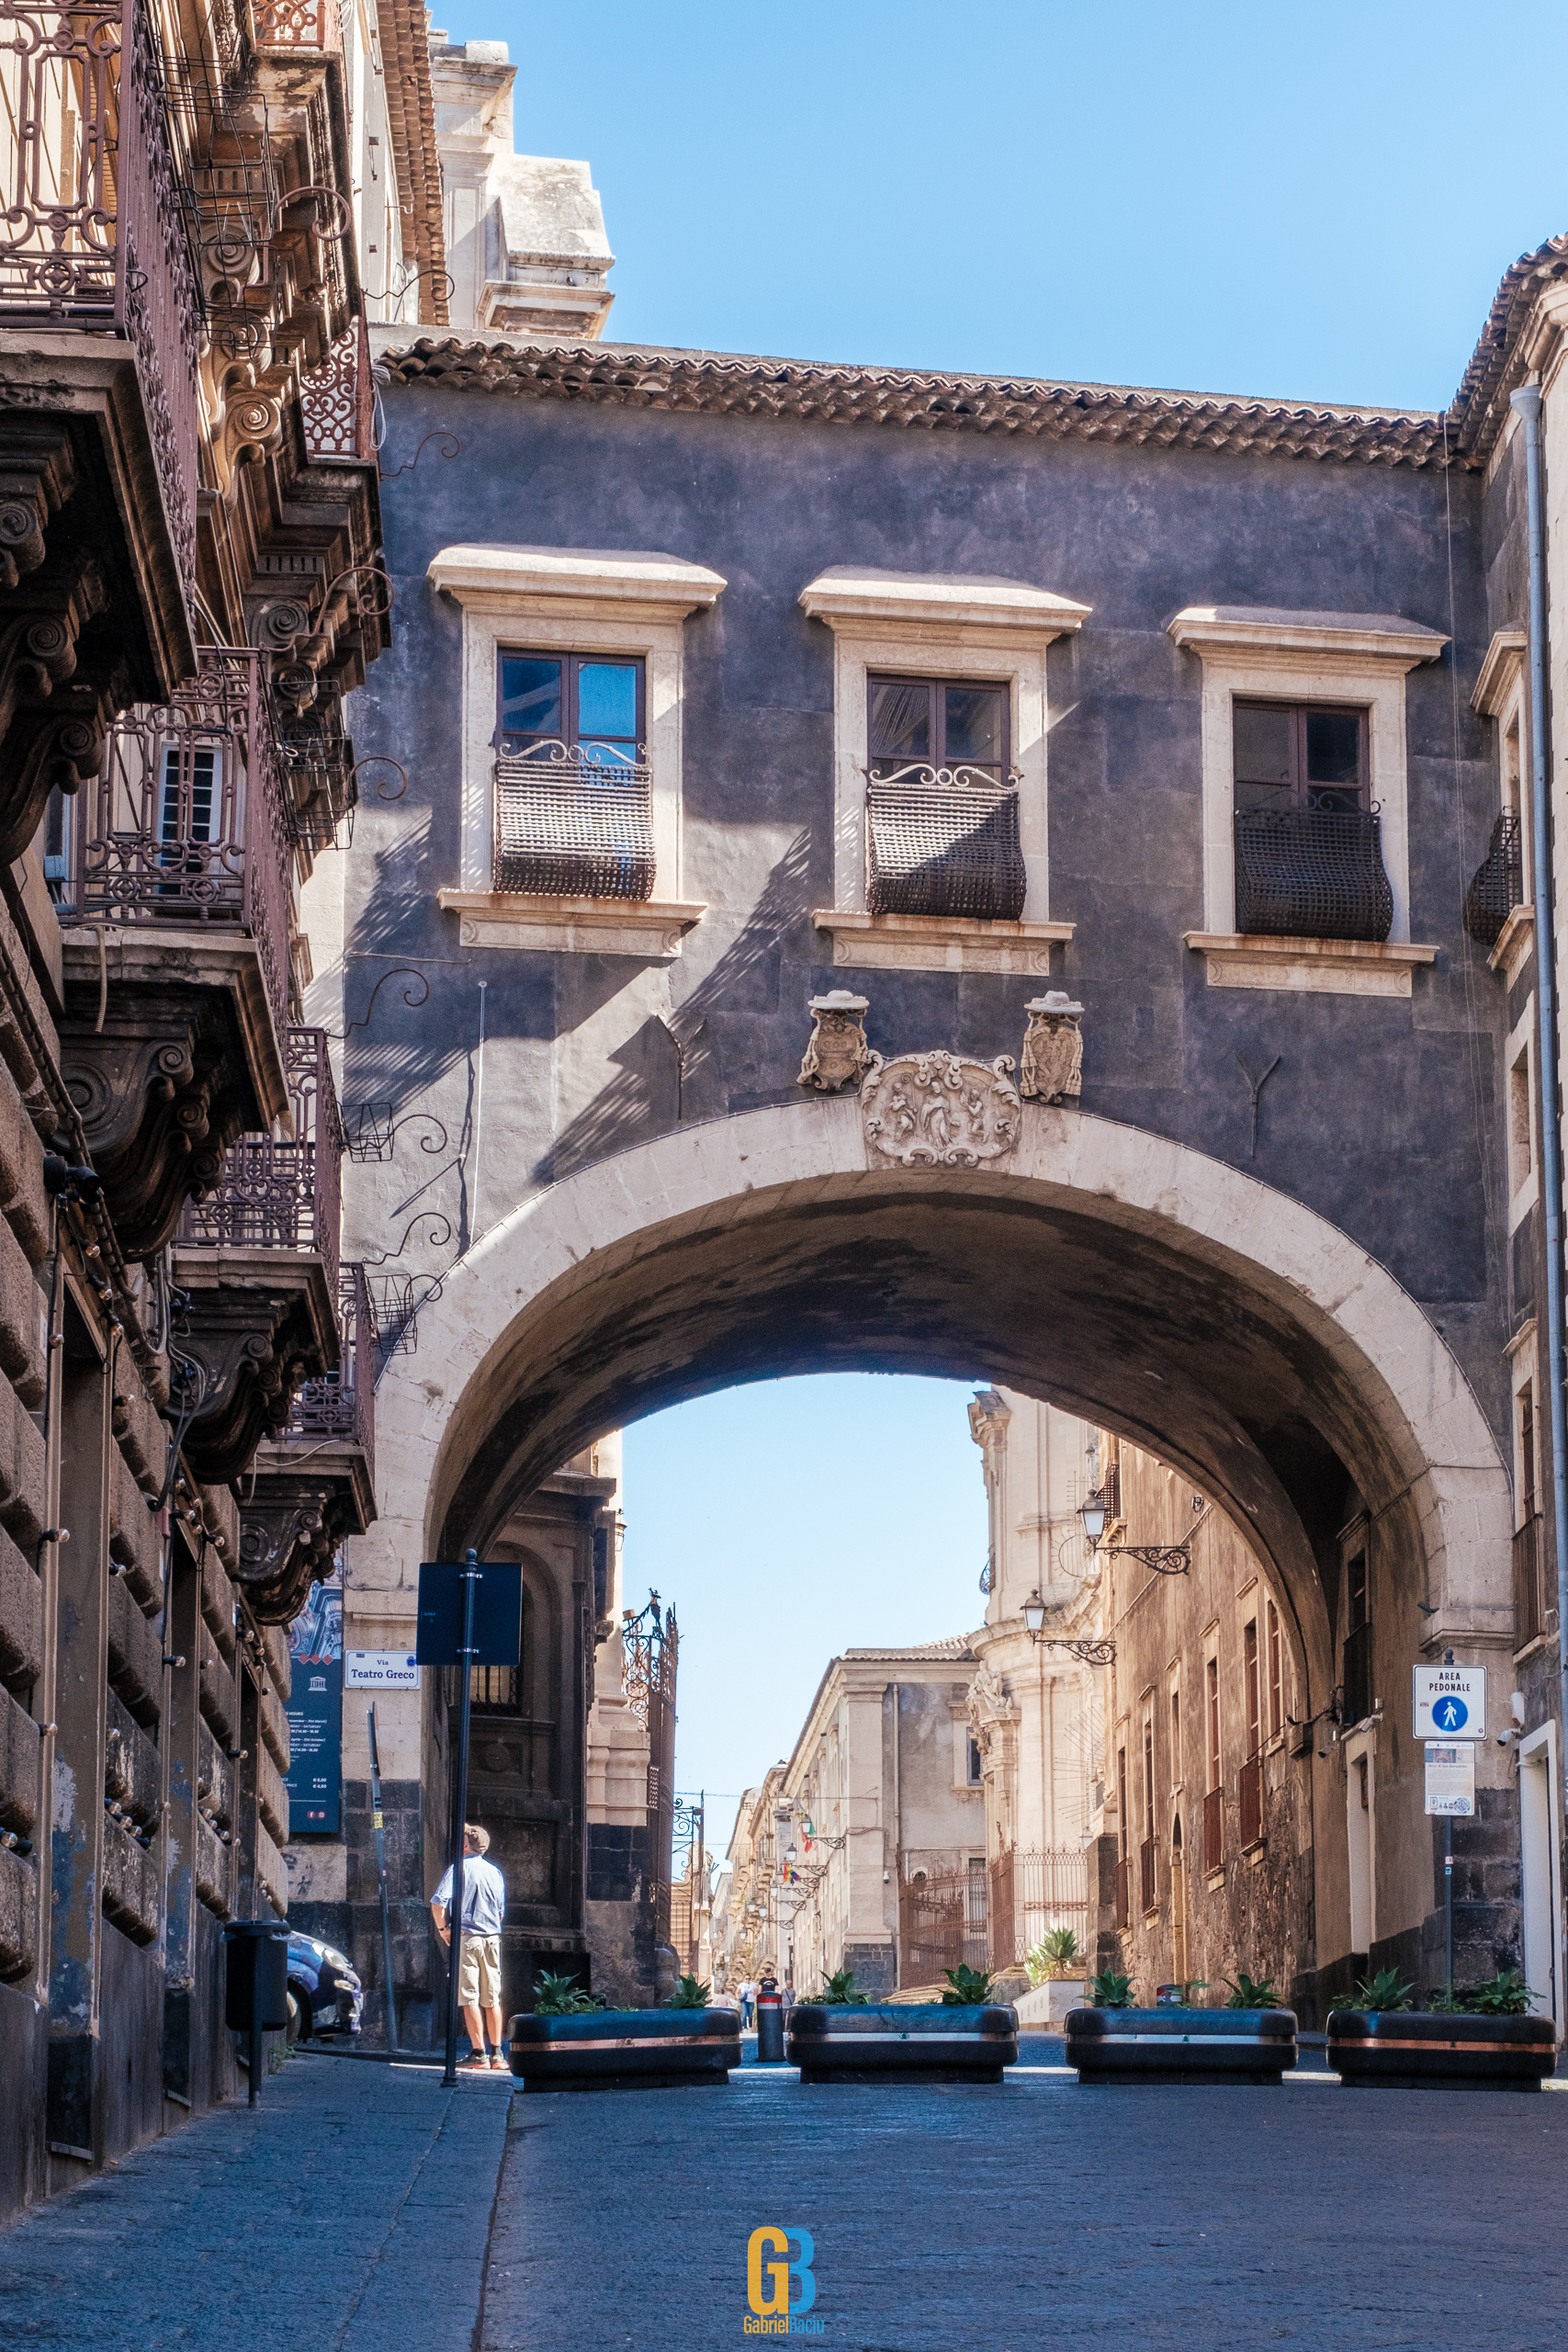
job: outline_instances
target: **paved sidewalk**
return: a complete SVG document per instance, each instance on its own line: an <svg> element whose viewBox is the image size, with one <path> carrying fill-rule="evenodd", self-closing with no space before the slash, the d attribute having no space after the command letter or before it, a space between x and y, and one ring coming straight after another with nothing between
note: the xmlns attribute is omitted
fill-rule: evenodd
<svg viewBox="0 0 1568 2352"><path fill-rule="evenodd" d="M397 2068L305 2052L267 2081L258 2110L230 2104L35 2211L0 2238L0 2344L6 2352L157 2352L157 2347L199 2346L206 2352L470 2352L510 2102L510 2076L440 2087L439 2069Z"/></svg>
<svg viewBox="0 0 1568 2352"><path fill-rule="evenodd" d="M1043 2346L1139 2346L1139 2352L1560 2352L1568 2324L1568 2252L1561 2224L1568 2182L1568 2097L1346 2091L1325 2075L1260 2088L1082 2089L1066 2071L1016 2072L1000 2087L804 2088L791 2074L748 2068L725 2090L515 2098L487 2285L481 2352L617 2352L626 2346L694 2352L745 2345L747 2235L763 2222L812 2233L822 2344L840 2352L1043 2352Z"/></svg>

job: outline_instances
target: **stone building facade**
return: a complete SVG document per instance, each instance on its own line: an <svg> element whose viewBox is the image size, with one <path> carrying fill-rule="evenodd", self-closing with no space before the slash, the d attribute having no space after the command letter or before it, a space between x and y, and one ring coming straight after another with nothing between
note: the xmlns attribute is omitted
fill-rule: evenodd
<svg viewBox="0 0 1568 2352"><path fill-rule="evenodd" d="M943 1970L964 1962L984 1967L986 1950L985 1804L966 1704L974 1657L965 1636L910 1648L850 1650L830 1661L778 1785L775 1799L784 1841L776 1854L783 1954L790 1981L804 1994L840 1968L852 1970L858 1986L874 1995L940 1981Z"/></svg>
<svg viewBox="0 0 1568 2352"><path fill-rule="evenodd" d="M366 323L371 315L440 324L441 227L423 18L402 5L161 8L135 0L81 11L7 0L0 25L0 166L9 210L0 277L0 1278L5 1298L0 1372L0 2213L45 2194L233 2092L241 2075L224 2015L224 1924L287 1910L288 1622L342 1541L374 1519L373 1310L361 1268L343 1257L335 1041L308 1016L313 908L360 786L344 706L389 641ZM424 307L393 298L412 276Z"/></svg>

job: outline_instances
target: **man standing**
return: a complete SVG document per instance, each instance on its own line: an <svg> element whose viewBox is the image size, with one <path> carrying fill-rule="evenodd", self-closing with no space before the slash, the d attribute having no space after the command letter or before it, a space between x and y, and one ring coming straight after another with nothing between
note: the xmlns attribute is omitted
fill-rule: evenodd
<svg viewBox="0 0 1568 2352"><path fill-rule="evenodd" d="M501 2050L502 2035L501 1930L505 1908L505 1883L500 1869L484 1859L490 1841L488 1830L479 1825L464 1826L464 1900L458 1961L458 1991L472 2053L460 2071L506 2071ZM449 1866L430 1902L436 1932L444 1947L450 1949L450 1914L454 1871ZM488 2026L491 2052L487 2060L485 2030Z"/></svg>

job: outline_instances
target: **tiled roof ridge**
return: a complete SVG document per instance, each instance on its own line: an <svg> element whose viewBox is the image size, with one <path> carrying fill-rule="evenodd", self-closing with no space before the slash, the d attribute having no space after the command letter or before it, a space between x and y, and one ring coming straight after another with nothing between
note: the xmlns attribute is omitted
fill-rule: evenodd
<svg viewBox="0 0 1568 2352"><path fill-rule="evenodd" d="M1449 413L1454 437L1472 463L1484 462L1507 419L1507 395L1519 384L1528 369L1524 331L1541 290L1568 275L1568 235L1557 235L1518 258L1505 273Z"/></svg>
<svg viewBox="0 0 1568 2352"><path fill-rule="evenodd" d="M393 381L448 383L452 389L694 413L738 413L814 422L881 424L919 430L961 430L1244 454L1262 453L1427 469L1473 462L1457 444L1445 448L1444 417L1434 413L986 376L942 374L611 344L537 344L454 335L419 337L378 356Z"/></svg>
<svg viewBox="0 0 1568 2352"><path fill-rule="evenodd" d="M970 1634L961 1634L942 1638L927 1644L897 1646L851 1647L840 1654L845 1660L857 1659L879 1660L903 1658L922 1658L962 1659L973 1657Z"/></svg>

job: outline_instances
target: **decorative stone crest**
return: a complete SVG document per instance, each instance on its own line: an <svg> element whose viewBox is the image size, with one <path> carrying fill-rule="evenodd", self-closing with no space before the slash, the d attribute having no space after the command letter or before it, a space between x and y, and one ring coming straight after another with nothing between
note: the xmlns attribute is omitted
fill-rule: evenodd
<svg viewBox="0 0 1568 2352"><path fill-rule="evenodd" d="M1023 1045L1019 1092L1024 1099L1061 1104L1081 1096L1082 1036L1079 1023L1083 1005L1070 1001L1065 991L1052 990L1026 1004L1029 1022Z"/></svg>
<svg viewBox="0 0 1568 2352"><path fill-rule="evenodd" d="M796 1083L820 1091L835 1093L858 1082L868 1071L880 1067L880 1059L869 1046L863 1025L869 1001L843 989L807 1001L815 1023L802 1063Z"/></svg>
<svg viewBox="0 0 1568 2352"><path fill-rule="evenodd" d="M899 1057L871 1070L862 1090L863 1130L867 1148L907 1167L971 1167L1010 1156L1019 1140L1021 1109L1019 1093L1011 1081L1015 1062L1005 1055L987 1064L942 1050Z"/></svg>

